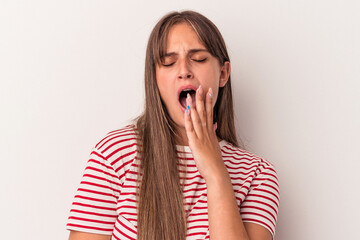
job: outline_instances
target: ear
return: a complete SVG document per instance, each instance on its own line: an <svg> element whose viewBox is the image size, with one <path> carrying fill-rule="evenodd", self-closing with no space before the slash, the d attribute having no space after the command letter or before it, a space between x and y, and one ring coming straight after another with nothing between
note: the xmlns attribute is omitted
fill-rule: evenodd
<svg viewBox="0 0 360 240"><path fill-rule="evenodd" d="M224 87L229 79L231 70L231 66L229 61L226 61L223 66L221 66L220 72L219 87Z"/></svg>

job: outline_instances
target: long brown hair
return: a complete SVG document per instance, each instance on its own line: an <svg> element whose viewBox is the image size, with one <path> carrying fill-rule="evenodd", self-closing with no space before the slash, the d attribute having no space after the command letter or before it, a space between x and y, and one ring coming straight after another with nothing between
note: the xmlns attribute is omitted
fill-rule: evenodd
<svg viewBox="0 0 360 240"><path fill-rule="evenodd" d="M156 64L160 63L166 52L167 44L167 38L170 28L176 24L186 22L193 28L201 41L210 53L218 59L221 66L229 59L225 43L217 27L206 17L194 11L185 11L181 12L172 12L164 16L154 27L149 38L146 52L145 67L145 106L144 111L136 120L139 139L138 156L141 161L139 178L140 186L137 193L138 214L137 239L142 240L186 240L186 218L184 208L184 202L182 189L183 185L180 181L178 169L178 159L175 140L176 134L176 124L171 118L161 98L156 79ZM214 120L218 125L216 133L219 138L227 141L236 146L238 145L234 123L233 106L230 77L227 84L219 90L218 98L214 108Z"/></svg>

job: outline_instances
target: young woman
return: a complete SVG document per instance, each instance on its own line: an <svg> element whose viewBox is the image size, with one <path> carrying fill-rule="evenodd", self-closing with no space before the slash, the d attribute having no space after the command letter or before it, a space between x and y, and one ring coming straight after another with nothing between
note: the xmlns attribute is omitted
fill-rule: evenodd
<svg viewBox="0 0 360 240"><path fill-rule="evenodd" d="M227 240L258 239L265 240L272 239L274 234L279 204L279 189L275 169L269 162L240 148L235 134L233 107L230 79L230 62L223 38L215 25L201 14L191 11L171 13L163 17L154 28L150 36L146 53L145 80L146 101L144 113L135 120L133 124L109 133L93 149L70 213L67 229L71 230L69 239L134 239L149 240L176 239L183 240L198 239Z"/></svg>

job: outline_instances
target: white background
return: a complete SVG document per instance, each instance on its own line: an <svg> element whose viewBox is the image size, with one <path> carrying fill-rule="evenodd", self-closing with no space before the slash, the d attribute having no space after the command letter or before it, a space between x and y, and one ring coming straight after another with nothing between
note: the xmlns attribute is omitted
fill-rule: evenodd
<svg viewBox="0 0 360 240"><path fill-rule="evenodd" d="M213 1L209 0L167 1L51 1L1 0L0 5L0 173L0 216L1 239L66 239L68 235L65 226L70 206L92 147L108 132L119 128L141 113L144 100L143 83L145 48L151 29L162 16L172 10L192 9L204 14L218 26L226 41L232 62L232 76L238 134L242 137L248 150L267 159L276 166L280 180L281 202L276 235L278 240L331 239L357 239L360 220L360 176L360 82L360 6L358 1L324 0L306 1Z"/></svg>

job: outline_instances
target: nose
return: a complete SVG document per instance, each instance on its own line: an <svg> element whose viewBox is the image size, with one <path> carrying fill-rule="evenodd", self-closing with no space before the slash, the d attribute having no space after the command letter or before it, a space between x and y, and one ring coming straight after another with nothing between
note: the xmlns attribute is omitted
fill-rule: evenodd
<svg viewBox="0 0 360 240"><path fill-rule="evenodd" d="M179 73L178 78L181 79L189 79L193 78L193 74L189 66L189 64L186 59L182 59L184 60L180 60L179 65Z"/></svg>

